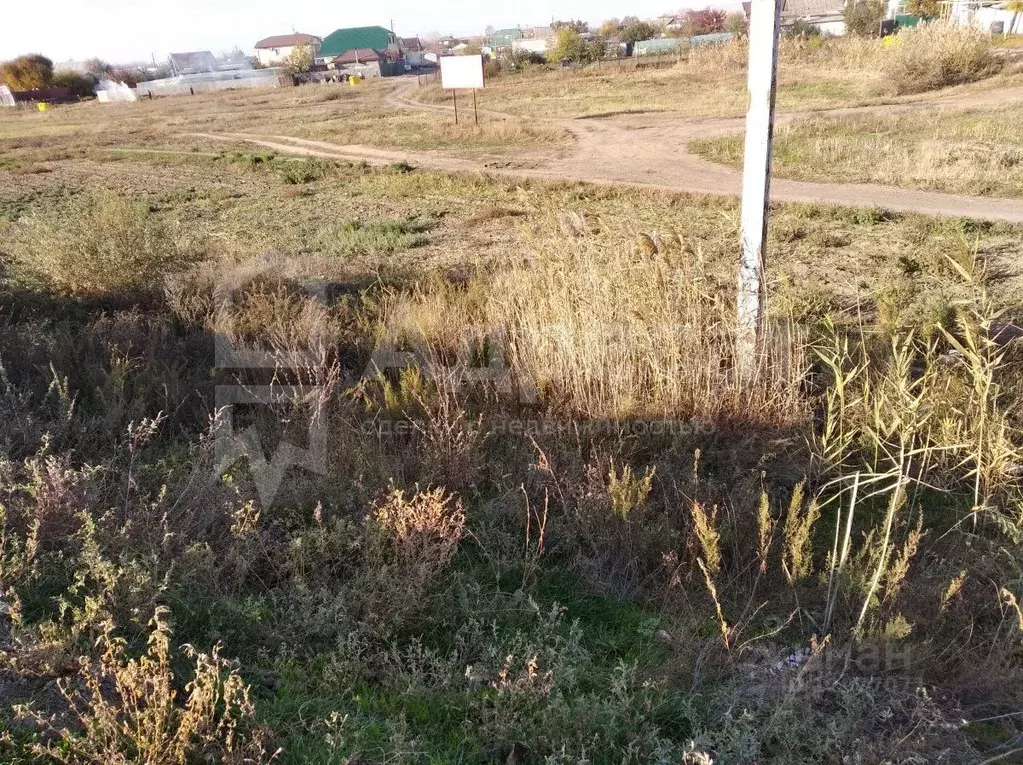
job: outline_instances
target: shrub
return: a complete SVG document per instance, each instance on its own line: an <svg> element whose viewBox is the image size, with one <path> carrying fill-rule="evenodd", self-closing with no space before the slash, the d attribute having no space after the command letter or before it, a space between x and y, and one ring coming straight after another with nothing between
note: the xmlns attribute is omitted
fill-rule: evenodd
<svg viewBox="0 0 1023 765"><path fill-rule="evenodd" d="M844 12L844 18L847 30L851 34L862 36L878 36L880 23L884 17L886 6L882 0L860 0L847 5Z"/></svg>
<svg viewBox="0 0 1023 765"><path fill-rule="evenodd" d="M93 78L87 75L70 70L57 71L53 78L52 83L53 87L66 87L71 88L75 95L81 98L95 95L95 82Z"/></svg>
<svg viewBox="0 0 1023 765"><path fill-rule="evenodd" d="M944 23L934 23L903 31L895 44L886 50L885 69L898 93L915 93L975 81L991 74L997 70L1000 61L993 55L990 37L981 30L966 26L956 26Z"/></svg>
<svg viewBox="0 0 1023 765"><path fill-rule="evenodd" d="M148 652L137 660L128 657L124 641L104 633L99 644L105 653L97 663L83 657L77 683L60 684L61 691L79 725L77 732L64 728L53 731L60 744L49 749L40 746L38 751L64 763L108 763L145 762L154 765L171 765L202 760L263 762L265 753L257 740L247 741L238 735L239 723L254 713L247 687L233 665L219 656L217 647L208 655L186 647L186 656L195 661L193 679L184 686L184 705L179 700L182 678L175 677L170 648L170 632L165 609L158 609L153 619ZM52 727L47 717L28 714L45 727Z"/></svg>
<svg viewBox="0 0 1023 765"><path fill-rule="evenodd" d="M22 55L10 61L0 63L0 83L7 85L13 90L17 91L48 87L53 77L53 64L51 60L39 54Z"/></svg>
<svg viewBox="0 0 1023 765"><path fill-rule="evenodd" d="M410 220L384 220L366 221L352 220L324 229L320 236L322 248L329 254L339 256L357 256L391 254L423 245L427 240L423 233L430 227L427 223Z"/></svg>
<svg viewBox="0 0 1023 765"><path fill-rule="evenodd" d="M97 195L74 201L63 211L53 216L41 216L28 220L15 246L15 256L20 267L33 279L43 286L64 294L83 296L99 296L120 293L151 292L162 288L161 277L183 268L197 256L178 241L171 231L144 206L125 198L112 195Z"/></svg>
<svg viewBox="0 0 1023 765"><path fill-rule="evenodd" d="M324 178L337 167L337 163L331 160L315 158L291 160L280 161L274 164L274 168L278 170L279 174L284 182L289 185L297 185L309 183Z"/></svg>

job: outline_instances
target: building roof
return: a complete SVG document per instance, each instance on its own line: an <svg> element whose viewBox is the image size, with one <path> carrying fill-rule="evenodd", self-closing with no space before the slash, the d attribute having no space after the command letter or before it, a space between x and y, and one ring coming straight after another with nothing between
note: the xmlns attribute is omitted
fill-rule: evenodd
<svg viewBox="0 0 1023 765"><path fill-rule="evenodd" d="M386 60L387 56L381 51L370 48L354 48L346 51L333 59L331 63L338 64L360 64L369 63Z"/></svg>
<svg viewBox="0 0 1023 765"><path fill-rule="evenodd" d="M349 50L358 49L386 50L391 44L393 34L386 28L379 26L372 26L368 27L344 28L335 31L322 40L321 55L325 57L339 56Z"/></svg>
<svg viewBox="0 0 1023 765"><path fill-rule="evenodd" d="M195 51L194 52L176 53L171 53L169 57L172 68L175 72L191 72L214 71L217 67L217 61L211 51Z"/></svg>
<svg viewBox="0 0 1023 765"><path fill-rule="evenodd" d="M418 52L423 50L423 46L419 37L412 37L408 38L401 38L403 47L410 52Z"/></svg>
<svg viewBox="0 0 1023 765"><path fill-rule="evenodd" d="M491 44L495 47L499 47L510 46L513 40L523 39L523 31L519 28L496 30L491 37Z"/></svg>
<svg viewBox="0 0 1023 765"><path fill-rule="evenodd" d="M270 36L260 41L255 44L255 49L266 49L290 47L302 45L311 45L319 42L321 39L313 35L298 33Z"/></svg>
<svg viewBox="0 0 1023 765"><path fill-rule="evenodd" d="M845 5L844 0L785 0L782 12L782 18L789 20L836 16L843 16Z"/></svg>

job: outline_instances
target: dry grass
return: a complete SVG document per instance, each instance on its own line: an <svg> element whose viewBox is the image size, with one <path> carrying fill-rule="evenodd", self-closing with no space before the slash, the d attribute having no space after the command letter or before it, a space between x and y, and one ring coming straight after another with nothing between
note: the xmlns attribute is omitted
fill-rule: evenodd
<svg viewBox="0 0 1023 765"><path fill-rule="evenodd" d="M775 135L774 170L786 178L844 183L877 183L891 186L929 189L954 193L1007 197L1023 196L1023 141L1017 127L1023 116L1023 107L1013 105L983 110L942 109L895 114L879 113L855 117L833 118L824 116L805 119L778 128ZM743 149L741 135L695 142L692 148L707 159L739 168Z"/></svg>
<svg viewBox="0 0 1023 765"><path fill-rule="evenodd" d="M467 156L498 156L527 145L554 153L565 138L561 130L547 125L483 120L478 128L464 119L458 126L450 116L407 110L389 103L387 99L397 88L408 84L407 80L371 81L356 89L334 83L255 92L233 92L164 98L127 105L105 105L94 102L62 107L43 114L20 111L0 115L0 144L6 148L34 149L39 158L55 158L99 147L164 148L179 149L188 145L187 133L243 132L269 136L284 135L339 144L422 150L442 149ZM328 98L340 92L342 98Z"/></svg>
<svg viewBox="0 0 1023 765"><path fill-rule="evenodd" d="M1004 62L994 55L991 36L977 28L946 23L930 23L906 30L890 40L883 64L896 92L901 94L921 92L976 81L997 72Z"/></svg>
<svg viewBox="0 0 1023 765"><path fill-rule="evenodd" d="M688 417L794 421L802 414L798 383L805 371L798 338L782 325L771 331L757 375L748 380L737 375L735 365L737 337L734 303L720 296L708 281L703 256L677 234L665 234L653 253L597 235L561 237L536 242L537 257L496 277L489 306L489 322L507 332L512 366L519 379L544 393L560 407L574 409L590 417L611 419Z"/></svg>
<svg viewBox="0 0 1023 765"><path fill-rule="evenodd" d="M480 95L481 107L528 117L568 118L650 111L676 112L694 116L741 116L745 111L748 49L744 40L725 45L696 49L682 62L658 68L635 69L635 62L608 62L579 70L538 71L499 76ZM879 41L850 38L823 41L819 39L784 39L779 76L778 106L784 110L802 110L854 105L889 96L891 92L881 68L881 46ZM434 84L418 90L416 97L428 102L444 102L449 96Z"/></svg>
<svg viewBox="0 0 1023 765"><path fill-rule="evenodd" d="M129 294L159 290L162 278L180 271L206 255L203 247L167 227L164 222L155 218L145 206L120 197L101 195L77 200L59 214L35 217L25 222L13 249L17 267L46 288L59 293L81 296L108 296L114 293Z"/></svg>
<svg viewBox="0 0 1023 765"><path fill-rule="evenodd" d="M634 190L342 165L282 168L273 157L126 153L115 161L96 162L84 133L73 154L42 176L0 177L3 236L19 240L43 219L103 229L74 199L108 184L142 200L124 240L143 243L157 229L216 243L159 295L123 310L75 296L55 296L5 261L0 276L0 592L10 616L0 623L5 694L36 705L41 730L1 717L0 760L19 762L43 750L78 761L257 760L281 747L276 763L587 762L726 762L979 761L1004 755L1018 735L1019 683L1021 364L1018 342L1005 340L999 307L1019 308L1018 278L1004 278L1023 244L1019 227L806 205L777 206L772 217L769 266L770 332L756 377L734 375L734 269L739 215L736 201ZM328 454L287 470L274 501L262 501L258 484L281 445L313 445L308 412L296 405L236 407L232 421L256 447L229 466L217 451L225 414L215 412L216 387L311 383L319 388ZM214 358L214 335L273 358L267 369L237 369ZM221 109L257 110L262 94L225 97ZM956 721L1005 716L989 727L993 744ZM998 305L987 299L983 261L1002 277ZM47 149L22 136L17 161ZM204 655L185 647L222 646Z"/></svg>

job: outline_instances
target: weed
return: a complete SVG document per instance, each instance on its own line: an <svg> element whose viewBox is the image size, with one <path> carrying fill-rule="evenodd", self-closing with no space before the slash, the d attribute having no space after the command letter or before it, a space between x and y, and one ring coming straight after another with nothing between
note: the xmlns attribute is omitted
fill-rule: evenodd
<svg viewBox="0 0 1023 765"><path fill-rule="evenodd" d="M82 296L101 296L116 293L149 293L161 291L161 278L182 270L205 255L194 243L183 240L139 203L107 194L90 196L75 200L55 215L34 217L25 221L14 251L17 264L29 277L58 292Z"/></svg>
<svg viewBox="0 0 1023 765"><path fill-rule="evenodd" d="M319 236L320 245L325 253L333 256L349 258L364 256L388 255L424 245L427 241L425 234L433 227L429 221L413 220L373 220L366 222L356 219L325 228Z"/></svg>
<svg viewBox="0 0 1023 765"><path fill-rule="evenodd" d="M897 93L914 93L973 81L989 75L1001 67L1001 62L994 56L990 36L975 27L950 23L927 23L914 28L902 30L894 45L885 50L885 69Z"/></svg>

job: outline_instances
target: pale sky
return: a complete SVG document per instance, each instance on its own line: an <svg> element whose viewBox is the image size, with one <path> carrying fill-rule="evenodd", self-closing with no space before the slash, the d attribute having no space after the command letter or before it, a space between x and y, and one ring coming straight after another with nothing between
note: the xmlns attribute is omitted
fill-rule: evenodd
<svg viewBox="0 0 1023 765"><path fill-rule="evenodd" d="M553 19L579 18L590 23L628 15L649 18L687 6L704 7L709 3L681 0L521 0L495 3L464 0L403 0L352 2L316 0L176 0L160 3L149 0L42 0L38 3L6 1L0 19L0 61L25 53L40 53L57 62L96 56L113 63L148 60L154 55L162 63L169 52L208 50L218 53L238 47L250 54L256 41L270 35L290 33L292 29L324 37L338 27L377 25L388 27L393 19L395 32L403 37L435 33L460 35L481 34L488 24L496 28L548 24Z"/></svg>

